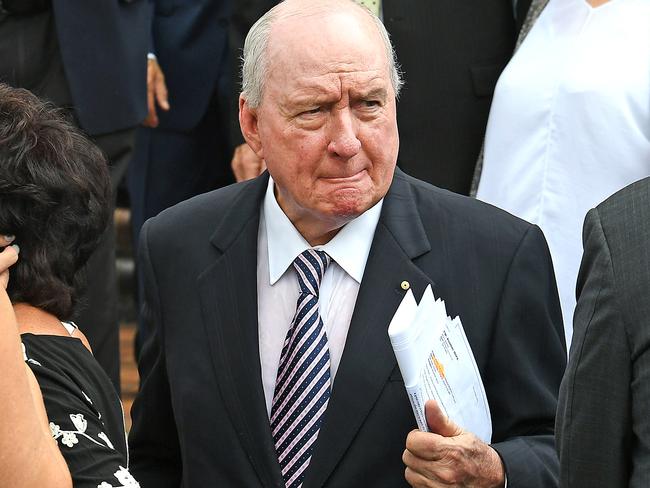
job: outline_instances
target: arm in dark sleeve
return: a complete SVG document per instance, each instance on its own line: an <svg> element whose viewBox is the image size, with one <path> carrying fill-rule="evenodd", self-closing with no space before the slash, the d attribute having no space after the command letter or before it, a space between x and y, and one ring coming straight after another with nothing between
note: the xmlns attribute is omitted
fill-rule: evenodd
<svg viewBox="0 0 650 488"><path fill-rule="evenodd" d="M566 352L559 301L551 259L544 236L538 227L532 225L522 239L512 260L503 288L495 326L486 381L489 386L490 405L493 422L493 448L500 454L505 466L509 488L550 488L558 486L558 461L554 445L554 424L558 391L566 363Z"/></svg>
<svg viewBox="0 0 650 488"><path fill-rule="evenodd" d="M146 328L150 331L150 339L144 344L139 363L139 372L141 380L141 387L132 409L133 426L129 438L129 444L131 452L131 469L143 488L151 486L162 487L180 487L182 469L179 444L171 402L164 350L157 285L149 253L149 234L150 228L149 222L143 226L140 236L139 260L144 281L144 297L142 311L142 319Z"/></svg>
<svg viewBox="0 0 650 488"><path fill-rule="evenodd" d="M561 464L561 482L563 487L610 487L627 486L629 475L632 413L630 385L635 382L645 393L644 413L638 418L644 426L639 425L637 429L648 431L650 420L647 411L650 389L650 354L640 355L633 368L629 341L620 306L620 290L616 281L610 249L597 210L591 210L587 215L583 232L584 252L578 282L578 301L574 317L574 330L569 363L560 392L557 423L557 446ZM640 372L640 376L633 382L631 375ZM645 484L629 486L648 486L647 473Z"/></svg>

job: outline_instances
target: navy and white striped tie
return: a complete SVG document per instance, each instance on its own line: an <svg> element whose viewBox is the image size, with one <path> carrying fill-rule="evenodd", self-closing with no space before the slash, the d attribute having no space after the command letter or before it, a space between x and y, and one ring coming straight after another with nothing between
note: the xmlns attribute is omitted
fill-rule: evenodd
<svg viewBox="0 0 650 488"><path fill-rule="evenodd" d="M296 313L286 337L280 358L271 412L271 429L286 488L301 487L323 419L330 395L330 357L326 333L319 312L319 286L331 259L325 252L312 249L307 249L293 261L293 265L298 277L301 291L298 300Z"/></svg>

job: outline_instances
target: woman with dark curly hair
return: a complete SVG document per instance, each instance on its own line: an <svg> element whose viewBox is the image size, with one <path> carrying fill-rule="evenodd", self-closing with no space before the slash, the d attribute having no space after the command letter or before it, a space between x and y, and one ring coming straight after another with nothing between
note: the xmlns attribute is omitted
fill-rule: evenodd
<svg viewBox="0 0 650 488"><path fill-rule="evenodd" d="M106 162L100 151L50 107L25 90L19 90L0 84L0 247L6 247L0 255L0 314L1 327L0 352L5 351L0 368L10 371L0 382L0 388L11 401L0 401L0 471L2 479L12 486L72 486L94 488L139 487L129 473L123 414L119 398L109 379L93 357L86 339L71 320L81 299L82 269L106 226L109 216L110 184ZM11 366L17 350L29 369ZM15 314L16 329L11 311L6 310L5 286ZM11 269L11 279L5 270L16 255L19 244L20 257ZM68 474L59 453L51 447L56 443L67 464ZM18 341L16 332L20 333L22 352Z"/></svg>

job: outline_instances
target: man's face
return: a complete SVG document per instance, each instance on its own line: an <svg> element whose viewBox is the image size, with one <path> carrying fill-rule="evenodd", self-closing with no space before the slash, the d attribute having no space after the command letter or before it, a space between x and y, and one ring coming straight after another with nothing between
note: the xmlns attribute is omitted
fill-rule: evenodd
<svg viewBox="0 0 650 488"><path fill-rule="evenodd" d="M313 230L330 232L329 239L341 226L370 208L386 194L392 180L399 145L396 118L395 94L391 84L385 50L375 26L362 17L358 18L348 12L286 19L278 22L273 28L268 47L269 71L262 102L256 112L260 147L257 154L264 158L276 185L276 197L283 210L298 229L312 244Z"/></svg>

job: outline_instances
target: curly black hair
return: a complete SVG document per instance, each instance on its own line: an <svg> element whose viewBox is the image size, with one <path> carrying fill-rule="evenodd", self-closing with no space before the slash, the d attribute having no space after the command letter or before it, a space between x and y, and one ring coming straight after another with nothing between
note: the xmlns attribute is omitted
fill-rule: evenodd
<svg viewBox="0 0 650 488"><path fill-rule="evenodd" d="M0 84L0 234L16 235L15 241L20 247L20 260L12 267L8 293L13 303L27 303L53 314L61 320L72 319L84 281L81 270L98 243L106 227L110 213L110 181L106 159L99 149L66 120L62 112L42 101L28 91Z"/></svg>

